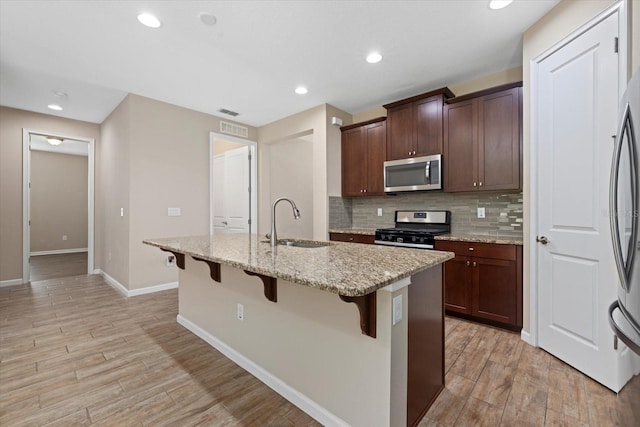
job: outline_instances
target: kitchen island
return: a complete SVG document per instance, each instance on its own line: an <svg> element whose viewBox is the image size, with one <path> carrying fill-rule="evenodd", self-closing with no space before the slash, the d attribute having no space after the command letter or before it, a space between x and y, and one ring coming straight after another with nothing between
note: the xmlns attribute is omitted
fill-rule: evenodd
<svg viewBox="0 0 640 427"><path fill-rule="evenodd" d="M318 248L277 246L274 252L269 243L255 235L229 234L224 235L152 239L143 242L174 254L179 268L179 322L324 425L400 426L417 424L444 386L444 337L442 277L442 263L453 257L453 253L336 242L318 242Z"/></svg>

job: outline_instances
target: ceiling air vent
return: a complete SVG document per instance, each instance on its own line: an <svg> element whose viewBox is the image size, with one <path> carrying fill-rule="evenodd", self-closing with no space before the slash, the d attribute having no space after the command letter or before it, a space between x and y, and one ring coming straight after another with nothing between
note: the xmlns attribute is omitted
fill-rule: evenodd
<svg viewBox="0 0 640 427"><path fill-rule="evenodd" d="M228 134L245 138L248 138L248 128L244 126L241 126L227 122L221 120L220 125L220 132Z"/></svg>
<svg viewBox="0 0 640 427"><path fill-rule="evenodd" d="M223 109L219 109L218 112L229 115L235 117L239 115L239 113L234 111L222 108Z"/></svg>

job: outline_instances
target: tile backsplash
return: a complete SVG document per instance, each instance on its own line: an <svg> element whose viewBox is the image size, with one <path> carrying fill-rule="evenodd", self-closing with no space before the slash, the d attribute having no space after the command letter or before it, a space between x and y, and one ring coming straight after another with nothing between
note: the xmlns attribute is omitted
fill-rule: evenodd
<svg viewBox="0 0 640 427"><path fill-rule="evenodd" d="M523 216L522 193L470 193L416 192L414 193L401 193L395 196L388 196L357 198L330 197L329 228L371 228L394 227L394 210L450 210L452 214L452 234L474 234L501 237L510 237L521 238L523 233ZM477 207L485 207L485 219L477 218ZM384 214L380 217L376 216L378 208L382 208Z"/></svg>

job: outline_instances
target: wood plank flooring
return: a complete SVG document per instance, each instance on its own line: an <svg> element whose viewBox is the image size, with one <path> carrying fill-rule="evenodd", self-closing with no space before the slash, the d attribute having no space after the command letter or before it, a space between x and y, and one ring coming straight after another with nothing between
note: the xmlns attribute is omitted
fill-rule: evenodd
<svg viewBox="0 0 640 427"><path fill-rule="evenodd" d="M312 426L318 423L204 342L176 323L177 308L177 289L126 299L97 276L82 275L34 282L30 284L0 288L0 426L193 426ZM537 425L568 426L640 426L640 384L639 377L618 396L549 355L522 342L516 334L452 318L446 318L446 387L419 426Z"/></svg>
<svg viewBox="0 0 640 427"><path fill-rule="evenodd" d="M79 275L83 275L87 273L87 252L78 253L30 256L30 278L31 282L56 278L67 277Z"/></svg>
<svg viewBox="0 0 640 427"><path fill-rule="evenodd" d="M445 367L446 373L445 388L419 425L421 427L454 426L621 426L640 427L640 376L636 376L618 395L542 350L533 347L521 341L519 334L448 317L445 323Z"/></svg>

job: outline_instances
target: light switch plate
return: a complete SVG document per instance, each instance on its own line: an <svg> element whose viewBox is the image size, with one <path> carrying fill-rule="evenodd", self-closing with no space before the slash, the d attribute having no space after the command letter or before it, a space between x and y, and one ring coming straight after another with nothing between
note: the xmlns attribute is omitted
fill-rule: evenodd
<svg viewBox="0 0 640 427"><path fill-rule="evenodd" d="M481 207L477 208L477 218L485 218L485 209L484 207Z"/></svg>
<svg viewBox="0 0 640 427"><path fill-rule="evenodd" d="M168 216L173 217L181 216L181 209L179 208L168 208Z"/></svg>
<svg viewBox="0 0 640 427"><path fill-rule="evenodd" d="M380 217L383 215L383 210L382 208L378 208L377 211L377 216Z"/></svg>
<svg viewBox="0 0 640 427"><path fill-rule="evenodd" d="M398 322L402 320L402 311L403 306L402 299L402 295L398 295L393 298L393 304L392 325L396 325Z"/></svg>

